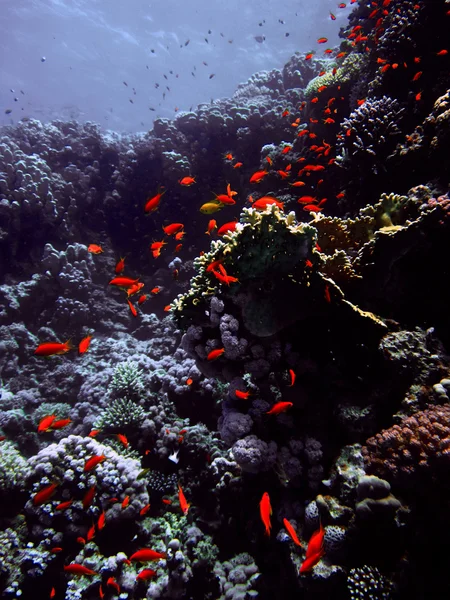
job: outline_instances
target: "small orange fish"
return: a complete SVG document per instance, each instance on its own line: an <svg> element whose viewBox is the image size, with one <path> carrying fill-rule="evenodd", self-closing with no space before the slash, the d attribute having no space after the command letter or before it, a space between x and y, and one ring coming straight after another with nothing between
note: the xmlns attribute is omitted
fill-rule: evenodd
<svg viewBox="0 0 450 600"><path fill-rule="evenodd" d="M52 342L46 343L41 344L35 349L34 354L38 356L48 356L59 355L67 353L72 347L69 339L67 342L63 343Z"/></svg>
<svg viewBox="0 0 450 600"><path fill-rule="evenodd" d="M121 592L121 589L114 577L109 577L107 580L106 585L114 588L118 596Z"/></svg>
<svg viewBox="0 0 450 600"><path fill-rule="evenodd" d="M296 379L296 375L293 369L289 369L289 373L291 378L290 388L291 387L294 385Z"/></svg>
<svg viewBox="0 0 450 600"><path fill-rule="evenodd" d="M331 20L335 21L336 20L336 16L332 13L330 11L330 16Z"/></svg>
<svg viewBox="0 0 450 600"><path fill-rule="evenodd" d="M78 348L79 354L84 354L88 349L93 336L92 335L88 335L82 339L79 343Z"/></svg>
<svg viewBox="0 0 450 600"><path fill-rule="evenodd" d="M208 224L207 230L205 233L209 235L211 235L211 232L215 229L217 228L217 221L213 219L211 219Z"/></svg>
<svg viewBox="0 0 450 600"><path fill-rule="evenodd" d="M233 156L231 153L227 153L224 158L227 160L232 161L234 157Z"/></svg>
<svg viewBox="0 0 450 600"><path fill-rule="evenodd" d="M283 522L283 523L287 531L294 543L300 547L301 547L301 544L295 531L293 527L289 521L285 518L284 517Z"/></svg>
<svg viewBox="0 0 450 600"><path fill-rule="evenodd" d="M182 178L179 181L180 184L184 186L190 186L197 182L196 181L194 177L187 176Z"/></svg>
<svg viewBox="0 0 450 600"><path fill-rule="evenodd" d="M57 483L52 483L41 490L34 495L33 500L33 504L36 506L46 503L54 494L59 484Z"/></svg>
<svg viewBox="0 0 450 600"><path fill-rule="evenodd" d="M144 562L153 561L161 559L165 559L167 557L166 553L163 553L152 550L152 549L145 548L136 552L129 557L129 560L132 561Z"/></svg>
<svg viewBox="0 0 450 600"><path fill-rule="evenodd" d="M169 304L165 306L163 310L166 312L170 312L172 308L173 307Z"/></svg>
<svg viewBox="0 0 450 600"><path fill-rule="evenodd" d="M246 400L249 398L250 394L250 392L248 391L235 390L235 394L237 398L241 399Z"/></svg>
<svg viewBox="0 0 450 600"><path fill-rule="evenodd" d="M190 503L187 502L181 486L178 482L178 496L181 509L184 515L187 515L188 512L190 507Z"/></svg>
<svg viewBox="0 0 450 600"><path fill-rule="evenodd" d="M258 171L256 171L250 178L250 183L259 183L268 173L268 171L262 170Z"/></svg>
<svg viewBox="0 0 450 600"><path fill-rule="evenodd" d="M147 213L153 212L157 210L159 206L162 197L166 190L162 187L159 187L156 195L148 199L144 207L144 212Z"/></svg>
<svg viewBox="0 0 450 600"><path fill-rule="evenodd" d="M98 519L97 523L97 527L98 531L100 531L104 528L106 521L106 516L104 510L103 510Z"/></svg>
<svg viewBox="0 0 450 600"><path fill-rule="evenodd" d="M76 563L72 563L63 567L64 571L70 574L84 576L89 576L97 574L96 572L88 568L83 565Z"/></svg>
<svg viewBox="0 0 450 600"><path fill-rule="evenodd" d="M50 430L51 424L55 421L56 417L56 415L49 415L42 418L39 423L37 431L40 433L48 432Z"/></svg>
<svg viewBox="0 0 450 600"><path fill-rule="evenodd" d="M140 509L139 513L142 517L143 516L149 511L151 505L148 502L142 509Z"/></svg>
<svg viewBox="0 0 450 600"><path fill-rule="evenodd" d="M331 298L328 284L325 285L324 294L325 300L329 303L331 302Z"/></svg>
<svg viewBox="0 0 450 600"><path fill-rule="evenodd" d="M161 288L159 287L154 287L150 292L150 293L155 295L159 293L161 290Z"/></svg>
<svg viewBox="0 0 450 600"><path fill-rule="evenodd" d="M147 581L151 579L157 575L157 572L149 568L141 570L136 577L136 581Z"/></svg>
<svg viewBox="0 0 450 600"><path fill-rule="evenodd" d="M85 463L84 468L84 472L87 472L92 470L99 464L103 462L106 458L106 456L102 454L103 455L95 455L88 459Z"/></svg>
<svg viewBox="0 0 450 600"><path fill-rule="evenodd" d="M188 378L186 381L186 385L191 386L193 384L193 380L192 378Z"/></svg>
<svg viewBox="0 0 450 600"><path fill-rule="evenodd" d="M70 418L66 418L68 419L60 419L53 422L51 426L51 430L58 430L63 428L64 427L65 427L72 422Z"/></svg>
<svg viewBox="0 0 450 600"><path fill-rule="evenodd" d="M145 294L144 294L140 296L137 302L139 304L137 305L142 305L148 298L149 297Z"/></svg>
<svg viewBox="0 0 450 600"><path fill-rule="evenodd" d="M305 60L310 60L314 55L314 54L312 51L311 53L307 53L305 56Z"/></svg>
<svg viewBox="0 0 450 600"><path fill-rule="evenodd" d="M121 508L124 509L129 505L130 500L130 496L128 495L126 495L121 504Z"/></svg>
<svg viewBox="0 0 450 600"><path fill-rule="evenodd" d="M115 273L118 274L118 275L122 273L125 267L125 258L123 257L121 257L119 261L116 264L115 269Z"/></svg>
<svg viewBox="0 0 450 600"><path fill-rule="evenodd" d="M93 254L99 254L104 252L102 247L99 245L94 244L90 244L88 247L88 252L89 252Z"/></svg>
<svg viewBox="0 0 450 600"><path fill-rule="evenodd" d="M222 349L217 349L210 351L207 357L207 360L210 361L216 360L221 356L224 354L225 350L224 348L220 348Z"/></svg>
<svg viewBox="0 0 450 600"><path fill-rule="evenodd" d="M241 162L236 162L233 166L234 170L235 169L239 168L243 166L243 163Z"/></svg>
<svg viewBox="0 0 450 600"><path fill-rule="evenodd" d="M49 597L52 599L54 598L56 594L56 590L55 587L52 587L50 593Z"/></svg>
<svg viewBox="0 0 450 600"><path fill-rule="evenodd" d="M128 305L131 313L133 316L133 317L137 317L137 311L133 304L129 301L131 300L127 300Z"/></svg>
<svg viewBox="0 0 450 600"><path fill-rule="evenodd" d="M172 501L171 500L166 498L162 498L162 502L167 505L171 505L172 503Z"/></svg>
<svg viewBox="0 0 450 600"><path fill-rule="evenodd" d="M165 234L170 236L175 234L181 231L184 227L184 225L180 223L173 223L162 228Z"/></svg>
<svg viewBox="0 0 450 600"><path fill-rule="evenodd" d="M231 232L235 231L237 221L234 221L223 224L218 230L217 233L218 236L222 236Z"/></svg>
<svg viewBox="0 0 450 600"><path fill-rule="evenodd" d="M80 536L76 538L77 543L79 543L83 545L86 545L86 540L82 537Z"/></svg>
<svg viewBox="0 0 450 600"><path fill-rule="evenodd" d="M252 207L257 209L260 210L264 210L269 206L273 204L274 204L283 211L284 205L285 204L281 202L277 199L270 196L265 196L261 198L260 198L254 202L253 201Z"/></svg>
<svg viewBox="0 0 450 600"><path fill-rule="evenodd" d="M138 283L139 279L140 278L134 279L123 277L117 277L112 279L109 283L109 285L114 285L118 287L129 288Z"/></svg>
<svg viewBox="0 0 450 600"><path fill-rule="evenodd" d="M55 510L64 510L68 508L72 505L73 501L74 500L70 500L59 503L55 508Z"/></svg>
<svg viewBox="0 0 450 600"><path fill-rule="evenodd" d="M87 541L91 541L94 538L95 534L95 526L93 523L92 526L88 529L86 537Z"/></svg>
<svg viewBox="0 0 450 600"><path fill-rule="evenodd" d="M96 491L96 486L94 485L88 489L82 500L82 504L84 509L86 510L91 504L95 495Z"/></svg>
<svg viewBox="0 0 450 600"><path fill-rule="evenodd" d="M438 56L444 56L448 54L448 50L447 49L443 49L439 51L435 54Z"/></svg>
<svg viewBox="0 0 450 600"><path fill-rule="evenodd" d="M178 232L177 232L174 237L174 239L178 241L182 239L185 235L187 233L183 230Z"/></svg>
<svg viewBox="0 0 450 600"><path fill-rule="evenodd" d="M272 514L272 509L269 494L265 491L260 502L260 515L265 528L265 532L267 536L270 536L271 530L271 522L270 517Z"/></svg>
<svg viewBox="0 0 450 600"><path fill-rule="evenodd" d="M102 431L100 430L92 430L88 435L88 437L94 438Z"/></svg>
<svg viewBox="0 0 450 600"><path fill-rule="evenodd" d="M177 253L181 250L182 246L181 242L180 244L178 244L175 248L174 252Z"/></svg>
<svg viewBox="0 0 450 600"><path fill-rule="evenodd" d="M118 433L116 436L120 442L124 445L125 448L128 448L129 444L129 443L126 436L124 434Z"/></svg>
<svg viewBox="0 0 450 600"><path fill-rule="evenodd" d="M419 92L415 95L415 99L416 101L420 101L422 96L422 92L421 91Z"/></svg>
<svg viewBox="0 0 450 600"><path fill-rule="evenodd" d="M421 71L420 71L416 73L413 78L412 81L417 81L421 76L423 72Z"/></svg>
<svg viewBox="0 0 450 600"><path fill-rule="evenodd" d="M317 43L322 44L327 42L328 40L328 38L324 37L320 37L322 38L317 39Z"/></svg>
<svg viewBox="0 0 450 600"><path fill-rule="evenodd" d="M298 203L303 204L310 204L318 202L316 201L318 200L314 197L310 196L303 196L298 199Z"/></svg>
<svg viewBox="0 0 450 600"><path fill-rule="evenodd" d="M265 413L267 414L272 415L277 415L281 413L286 411L293 406L293 402L277 402L270 410Z"/></svg>
<svg viewBox="0 0 450 600"><path fill-rule="evenodd" d="M323 209L318 206L313 204L307 204L307 205L303 207L303 210L307 212L321 212L322 210Z"/></svg>

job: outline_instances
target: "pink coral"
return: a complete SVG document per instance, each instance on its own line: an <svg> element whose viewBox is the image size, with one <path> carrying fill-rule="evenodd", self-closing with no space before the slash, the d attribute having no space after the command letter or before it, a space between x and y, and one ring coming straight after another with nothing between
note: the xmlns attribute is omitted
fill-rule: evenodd
<svg viewBox="0 0 450 600"><path fill-rule="evenodd" d="M366 441L366 445L362 450L367 467L367 471L387 479L407 486L414 485L425 478L429 481L439 481L438 474L445 471L450 463L450 405L447 404L420 411L414 415L403 419L401 423L381 432Z"/></svg>

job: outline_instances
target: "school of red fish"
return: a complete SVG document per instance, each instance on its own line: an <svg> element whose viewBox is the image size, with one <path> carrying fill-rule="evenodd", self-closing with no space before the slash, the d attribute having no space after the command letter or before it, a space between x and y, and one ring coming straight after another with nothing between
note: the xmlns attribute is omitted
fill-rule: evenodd
<svg viewBox="0 0 450 600"><path fill-rule="evenodd" d="M291 124L295 138L291 144L282 143L276 158L266 155L264 166L251 175L248 183L256 185L266 178L287 181L294 190L306 188L306 192L298 198L298 204L311 215L324 210L329 198L321 197L320 190L335 161L334 146L323 139L321 143L316 143L315 126L325 124L331 128L339 126L339 104L344 98L336 95L322 102L321 96L327 89L326 85L317 87L317 95L310 99L309 104L322 111L322 120L315 118L303 119L301 115L308 104L304 100L298 108L300 115L293 119L289 110L285 109L281 116L292 120ZM145 284L137 277L125 276L126 258L121 256L116 263L114 277L109 281L109 285L120 290L133 318L137 318L143 304L160 292L162 288L154 287L146 294L143 290ZM347 38L360 51L373 51L384 29L384 20L391 8L391 0L371 1L373 9L368 18L373 22L372 31L364 31L361 25L354 26ZM173 238L174 243L173 253L180 252L186 231L183 223L169 223L162 227L164 239L152 241L149 249L154 259L158 259ZM36 356L47 357L63 355L77 348L80 355L88 351L94 334L90 331L75 347L70 340L62 343L53 341L39 344L34 352ZM308 572L322 559L325 530L320 523L320 528L311 535L300 570L301 575ZM228 183L224 191L199 207L201 214L210 215L237 204L238 193ZM415 56L412 64L392 63L380 55L377 59L381 75L397 69L413 69L411 80L412 86L418 86L422 75L418 69L423 57ZM238 279L226 271L219 259L206 267L213 281L228 286L239 283ZM44 435L63 428L70 423L70 419L59 419L55 413L42 418L38 426L38 433ZM264 210L273 204L283 211L285 204L271 194L258 197L251 193L245 200L256 210ZM227 221L220 225L214 218L207 221L205 234L223 236L236 230L238 219ZM270 537L272 509L269 494L265 491L260 502L260 515L266 534ZM144 214L153 214L158 210L168 190L162 186L142 204ZM166 554L145 547L133 553L128 560L144 563L166 558ZM47 503L58 492L58 483L54 482L37 492L32 499L35 506ZM96 573L78 562L63 566L66 573L78 576L91 576ZM236 157L228 151L223 158L226 168L241 169L244 165L242 157ZM103 508L99 518L88 532L86 538L90 540L107 525ZM267 415L278 415L292 408L292 402L278 401L267 411ZM103 455L89 457L83 471L92 471L107 458ZM182 487L178 484L179 506L184 516L188 515L190 505L185 498ZM184 173L177 183L184 188L197 184L197 177ZM93 485L82 498L83 508L89 509L97 491ZM283 523L295 546L302 547L296 532L288 520L284 519ZM148 581L157 575L155 570L145 568L135 577L139 581ZM225 354L225 348L218 348L208 352L207 361L218 361ZM248 400L251 394L249 390L235 390L235 396L240 400ZM94 255L102 255L103 246L92 243L87 250ZM55 510L62 511L70 507L73 500L58 503ZM105 584L120 593L120 587L113 577ZM297 377L292 368L289 372L290 387L294 386ZM129 442L123 434L114 434L126 448ZM423 91L416 87L415 100L420 103ZM347 52L339 52L334 56L337 61L343 60ZM128 505L131 498L127 496L121 500L122 509ZM295 145L298 137L301 141L299 159ZM447 48L436 53L438 58L447 55ZM305 60L311 60L316 53L312 51L305 55ZM331 303L329 289L325 287L325 299ZM316 42L323 45L329 40L321 36ZM151 509L148 505L141 510L142 517ZM100 584L99 595L102 599L106 592ZM344 135L350 137L355 133L349 128ZM340 191L335 197L340 200L346 195ZM325 55L334 53L334 49L325 49ZM358 107L365 103L363 98L357 100ZM90 435L94 437L101 432L94 430ZM346 3L339 3L338 8L346 8ZM163 309L168 312L172 309L170 304ZM191 386L194 381L187 379L186 385ZM54 548L52 552L60 552L63 548ZM86 543L85 538L79 538L80 543ZM331 21L337 17L330 12ZM338 67L333 67L332 74L336 73ZM319 76L325 76L328 72L322 71ZM56 595L53 587L50 597ZM343 135L334 132L335 138ZM110 501L120 501L116 497Z"/></svg>

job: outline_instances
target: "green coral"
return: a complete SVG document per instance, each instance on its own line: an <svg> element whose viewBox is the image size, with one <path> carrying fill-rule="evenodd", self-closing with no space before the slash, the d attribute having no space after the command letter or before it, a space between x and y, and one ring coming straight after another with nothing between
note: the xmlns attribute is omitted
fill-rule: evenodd
<svg viewBox="0 0 450 600"><path fill-rule="evenodd" d="M104 431L115 431L122 432L131 429L140 427L145 416L145 412L142 407L137 404L134 400L127 398L118 398L113 400L103 411L94 423L94 428Z"/></svg>
<svg viewBox="0 0 450 600"><path fill-rule="evenodd" d="M13 491L19 491L25 489L25 483L30 473L30 468L26 460L11 441L2 441L0 444L0 494L4 494Z"/></svg>
<svg viewBox="0 0 450 600"><path fill-rule="evenodd" d="M241 306L244 323L251 332L262 337L275 333L297 316L298 307L291 313L274 300L275 296L290 294L295 295L306 290L305 285L299 285L300 280L304 283L309 276L304 269L305 260L312 256L312 251L316 238L316 229L305 223L297 223L294 213L286 214L275 205L270 205L264 212L252 208L243 210L240 222L233 233L224 236L224 240L213 242L211 251L198 258L193 262L200 273L191 280L191 288L184 294L174 300L172 314L182 323L184 316L203 308L208 309L208 298L220 288L221 295L236 299L238 294L245 291L246 296ZM229 275L238 279L227 287L215 277L214 273L207 271L207 266L218 259ZM253 301L257 296L258 302Z"/></svg>
<svg viewBox="0 0 450 600"><path fill-rule="evenodd" d="M347 84L357 77L364 68L367 59L363 54L357 53L351 53L344 59L343 63L339 66L335 63L331 63L331 68L325 75L316 77L310 81L306 88L305 93L306 98L310 99L311 96L315 96L318 92L319 87L324 86L329 87ZM337 68L335 74L333 74L333 68Z"/></svg>
<svg viewBox="0 0 450 600"><path fill-rule="evenodd" d="M132 399L136 400L142 397L144 391L143 372L139 367L137 362L129 360L118 364L114 371L111 383L109 388L111 393L116 397Z"/></svg>

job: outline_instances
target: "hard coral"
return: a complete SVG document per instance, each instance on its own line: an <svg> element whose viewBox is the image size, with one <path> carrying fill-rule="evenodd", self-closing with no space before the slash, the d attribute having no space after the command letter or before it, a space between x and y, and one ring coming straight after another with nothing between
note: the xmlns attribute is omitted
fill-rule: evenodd
<svg viewBox="0 0 450 600"><path fill-rule="evenodd" d="M424 493L430 493L435 487L449 489L446 475L450 458L450 405L446 404L418 412L414 415L403 419L401 423L383 431L368 440L362 450L368 472L373 473L415 493L422 489Z"/></svg>

